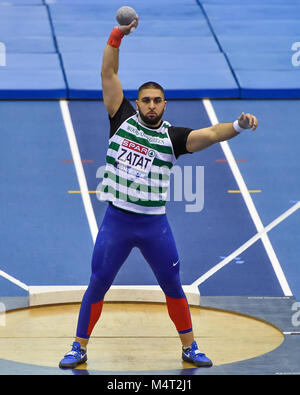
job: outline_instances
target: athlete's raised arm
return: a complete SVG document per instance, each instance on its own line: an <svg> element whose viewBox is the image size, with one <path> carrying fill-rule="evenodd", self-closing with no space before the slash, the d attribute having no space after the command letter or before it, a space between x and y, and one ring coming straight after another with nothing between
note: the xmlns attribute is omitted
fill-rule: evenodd
<svg viewBox="0 0 300 395"><path fill-rule="evenodd" d="M250 129L254 130L257 128L258 124L257 118L253 115L248 113L246 114L242 113L239 118L235 122L227 123L220 123L207 128L200 129L191 131L187 139L186 145L186 149L190 152L197 152L202 150L206 148L215 143L228 140L236 136L244 130Z"/></svg>
<svg viewBox="0 0 300 395"><path fill-rule="evenodd" d="M111 33L103 54L101 74L103 97L104 103L110 116L113 117L121 105L123 98L123 92L120 80L118 76L119 60L119 47L124 36L130 34L132 28L136 28L138 24L138 18L130 24L131 25L115 27Z"/></svg>

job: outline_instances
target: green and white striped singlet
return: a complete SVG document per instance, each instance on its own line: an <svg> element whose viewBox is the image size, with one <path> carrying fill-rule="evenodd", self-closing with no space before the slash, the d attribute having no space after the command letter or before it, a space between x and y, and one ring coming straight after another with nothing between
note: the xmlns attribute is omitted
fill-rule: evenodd
<svg viewBox="0 0 300 395"><path fill-rule="evenodd" d="M111 201L113 205L122 209L132 212L153 215L158 215L165 214L166 210L165 206L169 187L171 170L176 160L168 130L171 125L167 122L163 121L162 125L157 129L150 129L141 124L138 119L138 114L135 114L123 122L116 132L110 139L106 159L106 164L100 197L100 200L106 200Z"/></svg>

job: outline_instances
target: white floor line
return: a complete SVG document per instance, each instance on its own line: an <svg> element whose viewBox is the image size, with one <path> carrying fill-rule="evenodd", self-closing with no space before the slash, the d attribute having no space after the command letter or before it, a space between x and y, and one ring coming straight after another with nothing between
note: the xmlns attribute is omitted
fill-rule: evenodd
<svg viewBox="0 0 300 395"><path fill-rule="evenodd" d="M0 276L1 276L9 281L14 284L27 291L29 290L29 287L24 283L10 275L5 272L1 270L0 271Z"/></svg>
<svg viewBox="0 0 300 395"><path fill-rule="evenodd" d="M235 258L252 245L259 239L260 239L262 235L268 232L299 209L300 207L300 202L298 202L289 209L282 214L265 227L263 231L258 233L251 238L241 246L230 254L230 255L213 267L208 271L191 284L191 286L198 286L209 278L218 271L229 263ZM293 296L291 295L285 295L288 296Z"/></svg>
<svg viewBox="0 0 300 395"><path fill-rule="evenodd" d="M300 335L300 331L295 331L293 332L283 332L284 335Z"/></svg>
<svg viewBox="0 0 300 395"><path fill-rule="evenodd" d="M95 243L98 232L98 228L91 202L87 184L78 147L72 122L69 110L67 101L61 99L60 106L66 130L74 163L77 176L81 192L83 203L87 217L93 241Z"/></svg>
<svg viewBox="0 0 300 395"><path fill-rule="evenodd" d="M268 232L276 226L281 222L292 214L300 208L300 201L299 201L274 220L268 225L265 227L265 231Z"/></svg>
<svg viewBox="0 0 300 395"><path fill-rule="evenodd" d="M268 255L274 270L282 289L285 296L290 296L292 295L291 291L284 274L274 250L267 235L264 231L264 227L253 202L247 187L237 165L230 148L227 142L221 142L220 144L225 156L232 171L239 188L243 197L252 219L258 232L261 233L261 239ZM209 99L204 99L203 103L212 125L219 123L213 107Z"/></svg>

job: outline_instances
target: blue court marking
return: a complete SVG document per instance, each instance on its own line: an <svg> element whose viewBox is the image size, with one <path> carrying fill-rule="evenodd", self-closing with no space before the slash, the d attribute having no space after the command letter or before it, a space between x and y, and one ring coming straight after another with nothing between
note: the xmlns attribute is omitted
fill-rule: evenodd
<svg viewBox="0 0 300 395"><path fill-rule="evenodd" d="M182 156L177 163L183 170L183 166L193 166L195 175L195 166L204 166L205 189L204 198L204 208L201 212L189 213L185 212L185 205L189 202L177 202L171 201L167 203L168 218L171 224L181 259L181 276L183 284L190 284L220 261L220 256L228 255L244 243L255 234L256 230L241 196L228 194L227 189L238 189L228 164L217 163L216 159L224 158L223 154L219 145L215 145L199 153ZM89 190L95 190L101 179L96 179L97 168L104 165L106 151L108 144L108 137L109 125L107 115L103 102L82 102L78 101L70 103L69 107L80 152L82 159L94 160L93 164L84 165L85 172ZM214 276L209 282L200 286L200 294L211 295L220 295L220 291L227 295L283 295L269 260L261 245L258 241L249 250L247 259L251 264L241 265L233 281L226 281L226 285L219 287L223 277L227 278L228 272L232 274L229 266L218 273L219 280L214 280ZM201 101L168 101L165 119L178 126L187 126L195 129L211 125ZM156 280L139 252L134 250L118 274L114 284L125 285L143 285L156 284ZM95 195L91 195L92 204L99 226L102 220L107 204L98 201ZM255 280L257 273L261 273L260 281ZM246 281L249 275L254 281Z"/></svg>
<svg viewBox="0 0 300 395"><path fill-rule="evenodd" d="M63 159L71 159L71 154L58 102L0 102L0 129L2 139L0 161L2 172L1 179L0 258L0 269L28 285L73 285L87 283L89 276L89 263L93 244L80 196L70 197L67 192L68 188L78 184L73 164L63 163ZM6 288L1 286L0 296L11 295L11 285L7 284Z"/></svg>

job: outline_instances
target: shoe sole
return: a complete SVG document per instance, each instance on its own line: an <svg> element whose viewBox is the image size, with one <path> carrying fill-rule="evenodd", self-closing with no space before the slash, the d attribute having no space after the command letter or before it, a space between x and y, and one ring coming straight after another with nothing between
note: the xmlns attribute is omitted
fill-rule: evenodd
<svg viewBox="0 0 300 395"><path fill-rule="evenodd" d="M196 361L191 358L188 357L183 354L182 357L182 358L184 361L192 363L198 367L210 367L214 364L210 361L208 362L202 361Z"/></svg>
<svg viewBox="0 0 300 395"><path fill-rule="evenodd" d="M87 357L86 355L83 359L78 362L76 362L72 363L64 364L60 362L59 367L59 368L64 369L71 369L75 368L79 365L85 363L87 361Z"/></svg>

